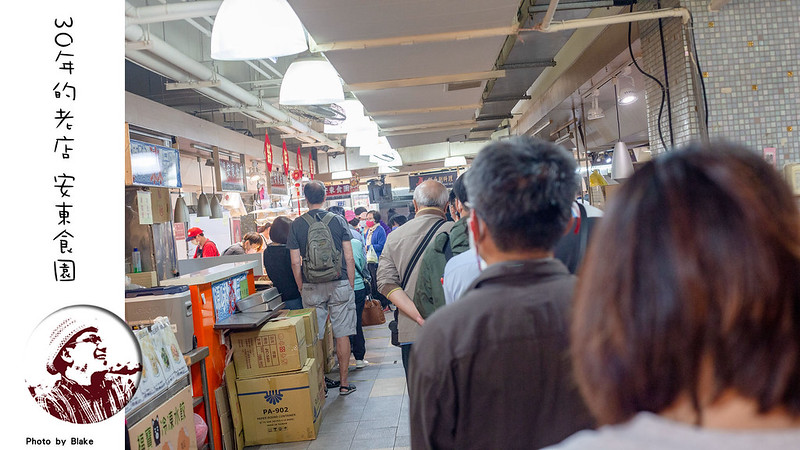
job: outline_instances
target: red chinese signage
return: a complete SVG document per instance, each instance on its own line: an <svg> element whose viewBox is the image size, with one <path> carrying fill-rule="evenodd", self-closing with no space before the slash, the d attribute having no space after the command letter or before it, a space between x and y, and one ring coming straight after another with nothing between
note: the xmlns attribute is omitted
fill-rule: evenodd
<svg viewBox="0 0 800 450"><path fill-rule="evenodd" d="M303 169L302 162L301 148L302 147L298 146L297 151L297 156L296 160L297 170L299 170L302 176Z"/></svg>
<svg viewBox="0 0 800 450"><path fill-rule="evenodd" d="M341 184L337 185L326 185L326 195L327 199L345 198L349 197L352 191L351 185L347 184Z"/></svg>
<svg viewBox="0 0 800 450"><path fill-rule="evenodd" d="M285 141L283 141L282 148L282 158L284 169L284 173L287 177L289 174L289 161L288 152Z"/></svg>
<svg viewBox="0 0 800 450"><path fill-rule="evenodd" d="M272 147L267 133L265 133L264 149L265 153L267 170L268 173L272 171L273 163Z"/></svg>
<svg viewBox="0 0 800 450"><path fill-rule="evenodd" d="M314 178L314 168L313 161L311 153L309 153L309 166L308 164L309 176L312 181Z"/></svg>

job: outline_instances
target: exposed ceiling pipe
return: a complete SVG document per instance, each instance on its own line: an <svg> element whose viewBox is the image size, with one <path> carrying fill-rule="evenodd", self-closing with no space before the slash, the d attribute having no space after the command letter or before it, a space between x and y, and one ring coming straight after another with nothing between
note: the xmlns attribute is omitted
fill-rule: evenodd
<svg viewBox="0 0 800 450"><path fill-rule="evenodd" d="M684 24L690 20L690 12L685 8L670 8L651 11L645 11L622 14L611 16L570 20L552 23L546 28L539 25L544 25L544 22L532 29L533 31L552 32L600 26L663 18L674 17L678 17L682 18Z"/></svg>
<svg viewBox="0 0 800 450"><path fill-rule="evenodd" d="M222 2L221 0L204 0L200 1L177 3L170 3L159 5L137 7L127 4L125 13L126 17L126 25L133 24L142 24L163 22L214 15L216 15Z"/></svg>
<svg viewBox="0 0 800 450"><path fill-rule="evenodd" d="M157 58L142 51L134 50L126 50L125 56L132 61L163 76L174 80L178 82L190 82L196 80L181 70L167 63L163 62ZM195 90L213 100L230 106L233 105L240 106L241 104L234 99L212 88L207 88L197 87Z"/></svg>
<svg viewBox="0 0 800 450"><path fill-rule="evenodd" d="M220 83L219 89L245 106L257 106L274 121L291 123L291 127L277 127L282 131L289 133L295 130L310 137L308 138L334 149L342 149L341 145L322 134L313 130L306 125L283 111L268 104L262 103L259 98L227 79L221 76L206 66L189 57L160 39L152 35L147 37L148 44L147 51L173 64L194 77L199 81L216 81ZM126 40L136 42L145 40L145 31L138 25L128 25L125 31ZM232 104L228 106L239 106Z"/></svg>

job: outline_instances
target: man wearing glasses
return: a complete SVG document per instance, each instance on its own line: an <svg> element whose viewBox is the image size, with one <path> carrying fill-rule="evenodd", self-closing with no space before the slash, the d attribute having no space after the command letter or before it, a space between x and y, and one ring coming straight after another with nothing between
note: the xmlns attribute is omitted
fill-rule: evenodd
<svg viewBox="0 0 800 450"><path fill-rule="evenodd" d="M111 372L131 374L141 370L141 365L131 368L108 367L106 359L106 347L101 338L96 327L78 322L73 319L66 319L59 324L50 336L50 353L47 360L47 371L52 375L60 374L60 378L50 391L36 398L37 403L54 417L73 423L91 423L103 421L123 408L135 392L135 384L131 381Z"/></svg>

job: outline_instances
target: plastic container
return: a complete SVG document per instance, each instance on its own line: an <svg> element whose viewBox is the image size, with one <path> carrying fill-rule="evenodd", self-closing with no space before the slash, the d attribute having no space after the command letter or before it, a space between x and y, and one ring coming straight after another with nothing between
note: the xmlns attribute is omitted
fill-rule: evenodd
<svg viewBox="0 0 800 450"><path fill-rule="evenodd" d="M132 268L134 273L141 273L142 271L142 267L141 254L138 250L138 248L134 248L133 252L132 253Z"/></svg>

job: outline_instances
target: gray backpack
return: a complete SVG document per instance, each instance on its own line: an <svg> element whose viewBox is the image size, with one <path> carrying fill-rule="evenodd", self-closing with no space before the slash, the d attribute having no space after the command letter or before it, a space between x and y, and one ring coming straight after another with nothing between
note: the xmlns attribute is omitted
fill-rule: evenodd
<svg viewBox="0 0 800 450"><path fill-rule="evenodd" d="M307 213L301 216L309 225L306 248L302 266L304 277L308 283L321 283L339 280L341 276L341 266L342 252L336 248L328 223L336 217L333 213L326 213L322 220L316 219Z"/></svg>

